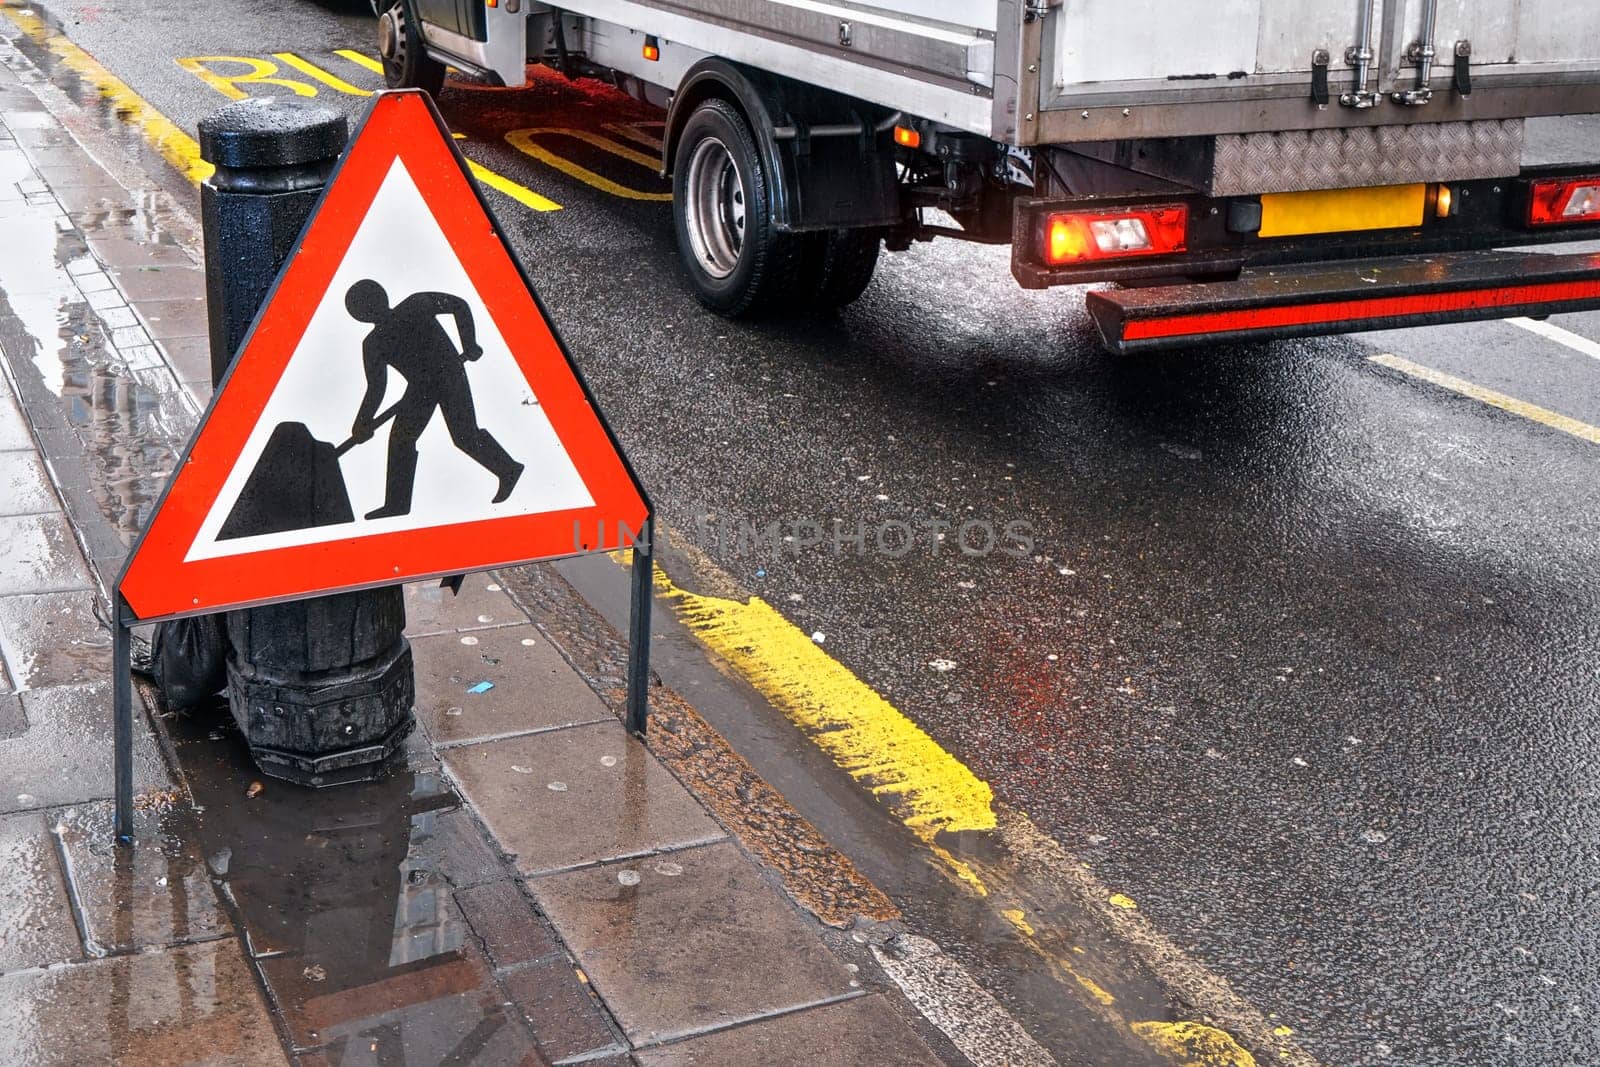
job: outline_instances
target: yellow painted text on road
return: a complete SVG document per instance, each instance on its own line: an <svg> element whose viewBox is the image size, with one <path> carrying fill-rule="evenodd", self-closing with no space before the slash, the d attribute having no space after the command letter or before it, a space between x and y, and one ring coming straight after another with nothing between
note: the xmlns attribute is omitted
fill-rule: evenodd
<svg viewBox="0 0 1600 1067"><path fill-rule="evenodd" d="M336 49L335 54L373 73L382 74L382 66L380 62L371 56L349 49Z"/></svg>
<svg viewBox="0 0 1600 1067"><path fill-rule="evenodd" d="M536 139L543 137L567 137L583 142L655 173L660 169L658 159L595 132L568 127L539 127L514 130L505 135L506 141L520 151L592 187L616 197L635 200L663 202L672 200L671 194L637 189L618 183L552 151Z"/></svg>
<svg viewBox="0 0 1600 1067"><path fill-rule="evenodd" d="M272 85L287 89L301 97L313 97L318 92L314 86L300 80L278 77L279 69L277 65L265 59L235 56L203 56L175 58L176 65L197 77L223 95L234 101L247 99L251 94L240 86Z"/></svg>
<svg viewBox="0 0 1600 1067"><path fill-rule="evenodd" d="M1414 362L1391 354L1383 354L1369 357L1373 362L1432 384L1589 442L1600 445L1600 428Z"/></svg>
<svg viewBox="0 0 1600 1067"><path fill-rule="evenodd" d="M340 78L336 75L292 53L286 52L273 53L275 59L326 86L344 94L359 97L367 97L373 95L372 91L360 88Z"/></svg>
<svg viewBox="0 0 1600 1067"><path fill-rule="evenodd" d="M138 128L150 144L173 166L192 182L198 183L211 175L213 167L201 159L198 144L190 137L147 103L85 51L50 28L35 15L14 7L4 7L4 15L31 39L48 49L62 64L89 84L103 98L110 102L115 113L124 121Z"/></svg>
<svg viewBox="0 0 1600 1067"><path fill-rule="evenodd" d="M251 96L240 85L274 85L289 89L298 95L312 97L318 94L318 84L349 96L368 97L373 92L354 85L333 73L293 53L279 52L272 55L278 62L313 80L316 84L280 76L281 68L272 61L255 57L227 56L177 58L177 64L229 98L237 101ZM560 204L476 162L468 160L469 170L481 183L508 196L532 210L553 211L562 209ZM337 54L366 70L381 72L381 64L353 50L338 50ZM246 69L235 73L214 69L217 64L241 65Z"/></svg>

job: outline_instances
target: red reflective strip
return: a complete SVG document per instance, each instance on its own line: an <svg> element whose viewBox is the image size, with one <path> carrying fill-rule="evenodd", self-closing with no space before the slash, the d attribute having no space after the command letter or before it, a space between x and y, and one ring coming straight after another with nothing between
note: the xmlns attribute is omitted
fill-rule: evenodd
<svg viewBox="0 0 1600 1067"><path fill-rule="evenodd" d="M1275 327L1320 324L1506 306L1539 302L1555 302L1600 298L1600 278L1577 281L1534 284L1487 289L1346 300L1221 312L1196 313L1127 320L1123 330L1123 339L1132 340L1267 329Z"/></svg>

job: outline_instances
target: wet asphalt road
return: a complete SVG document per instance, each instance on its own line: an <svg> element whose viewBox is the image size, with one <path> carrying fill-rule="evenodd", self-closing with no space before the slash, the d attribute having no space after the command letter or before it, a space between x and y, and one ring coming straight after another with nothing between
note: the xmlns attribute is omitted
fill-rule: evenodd
<svg viewBox="0 0 1600 1067"><path fill-rule="evenodd" d="M863 301L830 319L724 323L699 310L676 269L666 204L614 197L519 153L501 139L516 127L580 127L659 119L617 95L546 80L522 94L447 88L441 107L473 158L563 205L543 214L495 199L514 242L668 522L749 592L761 595L919 724L1194 956L1327 1063L1600 1063L1600 788L1594 771L1600 711L1600 447L1368 362L1390 352L1591 424L1600 424L1600 361L1505 322L1118 359L1098 353L1076 294L1016 290L1002 252L941 243L887 258ZM134 16L85 2L47 6L75 40L185 129L224 100L174 59L291 51L361 87L377 80L333 51L371 48L363 4L194 5L158 0ZM969 557L926 539L900 558L814 546L795 555L750 554L703 532L791 518L874 527L888 519L1029 523L1034 552ZM1540 123L1530 149L1544 158L1600 159L1600 118ZM556 137L571 158L639 191L660 192L646 170ZM1600 341L1600 314L1556 320L1574 333ZM322 85L317 98L357 111L362 101Z"/></svg>

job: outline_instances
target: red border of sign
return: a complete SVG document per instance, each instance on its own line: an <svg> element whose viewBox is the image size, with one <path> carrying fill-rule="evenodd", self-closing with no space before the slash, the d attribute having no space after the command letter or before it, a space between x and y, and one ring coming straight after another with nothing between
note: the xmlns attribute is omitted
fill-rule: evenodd
<svg viewBox="0 0 1600 1067"><path fill-rule="evenodd" d="M419 91L382 92L374 98L292 252L118 580L119 591L138 620L176 617L619 548L619 523L641 532L653 512L644 492L429 98ZM540 404L594 501L591 507L380 534L189 562L183 559L237 460L396 158L401 158L539 399ZM575 544L575 530L590 540L603 528L608 542Z"/></svg>

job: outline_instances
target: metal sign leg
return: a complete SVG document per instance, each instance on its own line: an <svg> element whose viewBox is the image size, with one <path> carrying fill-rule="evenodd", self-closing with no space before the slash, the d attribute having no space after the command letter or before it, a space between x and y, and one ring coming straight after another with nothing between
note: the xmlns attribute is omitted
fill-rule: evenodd
<svg viewBox="0 0 1600 1067"><path fill-rule="evenodd" d="M131 845L133 840L133 712L130 648L131 633L127 623L128 611L119 593L115 598L113 617L113 667L115 775L115 831L118 842Z"/></svg>
<svg viewBox="0 0 1600 1067"><path fill-rule="evenodd" d="M648 712L649 652L653 587L653 558L654 524L652 518L646 520L640 541L633 547L627 695L627 726L630 731L642 737L646 734Z"/></svg>

